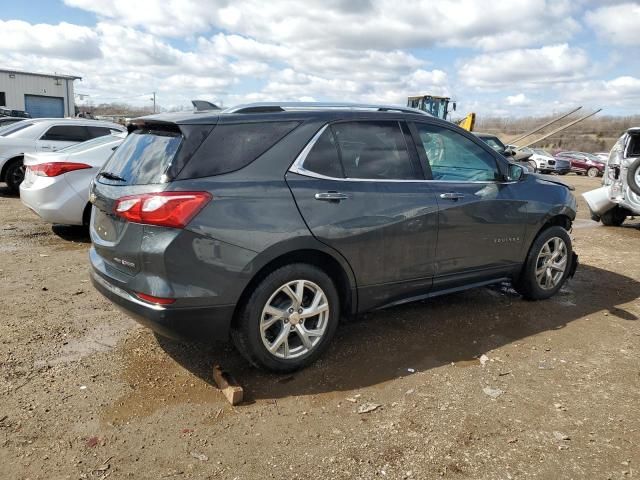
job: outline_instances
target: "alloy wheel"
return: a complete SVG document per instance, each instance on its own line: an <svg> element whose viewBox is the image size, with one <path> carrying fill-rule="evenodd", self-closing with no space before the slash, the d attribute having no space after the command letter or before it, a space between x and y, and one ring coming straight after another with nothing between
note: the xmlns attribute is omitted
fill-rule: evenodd
<svg viewBox="0 0 640 480"><path fill-rule="evenodd" d="M18 185L24 180L25 172L25 166L21 165L15 168L11 169L10 174L10 182L14 185Z"/></svg>
<svg viewBox="0 0 640 480"><path fill-rule="evenodd" d="M317 284L307 280L295 280L286 283L277 289L267 301L262 311L260 322L260 333L263 344L271 354L278 358L287 359L297 358L310 352L319 344L325 333L329 322L330 308L326 294Z"/></svg>
<svg viewBox="0 0 640 480"><path fill-rule="evenodd" d="M568 250L564 240L558 237L553 237L545 243L537 257L535 274L538 285L545 290L550 290L556 287L562 279L568 264Z"/></svg>

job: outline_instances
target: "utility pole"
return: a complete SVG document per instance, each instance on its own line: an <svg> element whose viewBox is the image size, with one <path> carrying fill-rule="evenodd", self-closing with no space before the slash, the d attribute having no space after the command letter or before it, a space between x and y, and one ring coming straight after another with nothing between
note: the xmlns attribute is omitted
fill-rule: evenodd
<svg viewBox="0 0 640 480"><path fill-rule="evenodd" d="M156 93L154 90L153 95L153 99L152 97L153 103L153 112L155 115L156 111Z"/></svg>

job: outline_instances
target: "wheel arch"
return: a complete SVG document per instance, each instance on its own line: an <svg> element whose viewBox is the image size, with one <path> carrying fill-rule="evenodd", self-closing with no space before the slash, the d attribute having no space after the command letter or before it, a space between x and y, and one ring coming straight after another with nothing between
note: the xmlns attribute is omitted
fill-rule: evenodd
<svg viewBox="0 0 640 480"><path fill-rule="evenodd" d="M341 305L341 315L347 318L354 315L357 309L357 295L355 279L350 267L342 257L326 248L317 248L306 246L275 255L270 255L269 260L263 261L251 279L243 289L236 304L231 324L235 327L240 310L256 286L270 273L283 266L294 263L304 263L312 265L322 270L335 282Z"/></svg>
<svg viewBox="0 0 640 480"><path fill-rule="evenodd" d="M6 172L10 164L17 160L23 160L24 158L24 154L20 153L22 154L16 154L7 159L2 166L2 168L0 171L0 181L5 181Z"/></svg>

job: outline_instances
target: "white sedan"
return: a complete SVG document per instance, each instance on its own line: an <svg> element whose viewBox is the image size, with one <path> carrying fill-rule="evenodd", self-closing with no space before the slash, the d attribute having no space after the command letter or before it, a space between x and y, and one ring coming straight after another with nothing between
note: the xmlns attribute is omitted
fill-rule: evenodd
<svg viewBox="0 0 640 480"><path fill-rule="evenodd" d="M123 141L126 135L124 132L104 136L65 148L54 153L33 153L24 155L25 177L20 186L20 195L22 203L48 222L55 224L87 225L90 219L91 205L88 200L91 181L114 151Z"/></svg>
<svg viewBox="0 0 640 480"><path fill-rule="evenodd" d="M84 119L68 118L34 118L15 123L0 129L0 181L4 181L12 192L17 193L24 176L23 161L24 155L28 153L57 151L68 146L113 133L125 131L125 127L111 122Z"/></svg>

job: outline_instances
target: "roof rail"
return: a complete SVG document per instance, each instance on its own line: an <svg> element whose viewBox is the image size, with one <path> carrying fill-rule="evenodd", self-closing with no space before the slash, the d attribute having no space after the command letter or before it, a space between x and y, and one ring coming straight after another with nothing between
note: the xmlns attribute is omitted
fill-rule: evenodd
<svg viewBox="0 0 640 480"><path fill-rule="evenodd" d="M345 103L319 102L255 102L257 103L244 104L225 109L222 113L265 113L291 111L326 110L341 110L364 111L368 110L379 111L385 111L409 113L431 116L430 114L421 110L412 108L393 105L373 104Z"/></svg>

